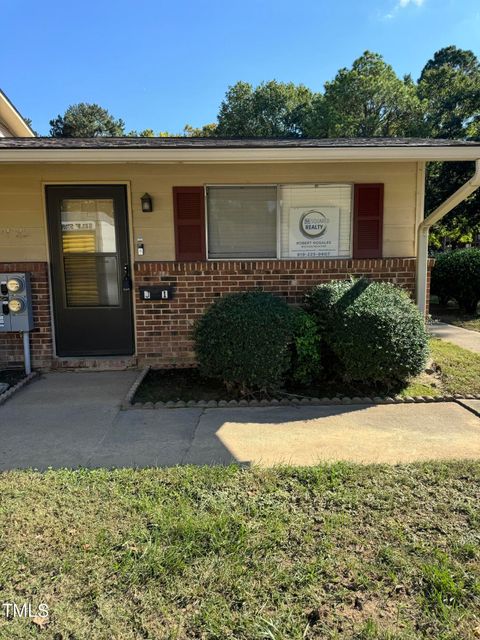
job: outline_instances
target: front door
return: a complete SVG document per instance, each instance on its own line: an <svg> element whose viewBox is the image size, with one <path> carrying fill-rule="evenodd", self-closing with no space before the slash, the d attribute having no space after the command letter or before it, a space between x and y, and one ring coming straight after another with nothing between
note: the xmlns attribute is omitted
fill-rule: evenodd
<svg viewBox="0 0 480 640"><path fill-rule="evenodd" d="M126 191L124 186L93 185L83 186L47 186L47 210L50 242L51 272L57 355L62 356L80 356L123 355L132 354L134 350L132 308L132 297L130 285Z"/></svg>

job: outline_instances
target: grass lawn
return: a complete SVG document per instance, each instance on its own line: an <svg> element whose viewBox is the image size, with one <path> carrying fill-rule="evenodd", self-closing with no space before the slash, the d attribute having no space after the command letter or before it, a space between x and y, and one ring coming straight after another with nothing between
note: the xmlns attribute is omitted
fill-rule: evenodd
<svg viewBox="0 0 480 640"><path fill-rule="evenodd" d="M269 640L333 639L380 640L432 638L439 640L472 640L480 633L480 463L462 462L396 466L358 466L342 464L312 468L242 469L238 467L188 467L151 470L10 472L0 475L0 513L1 527L0 582L3 602L48 604L49 620L42 630L30 620L0 616L0 637L8 640L35 638L62 640L211 639Z"/></svg>
<svg viewBox="0 0 480 640"><path fill-rule="evenodd" d="M441 386L446 393L476 394L480 394L480 354L461 348L447 341L439 339L430 339L430 350L433 361L439 365L441 369Z"/></svg>
<svg viewBox="0 0 480 640"><path fill-rule="evenodd" d="M288 397L287 393L293 395L317 397L332 397L336 395L361 396L391 395L398 394L402 396L436 396L455 393L472 394L480 393L480 355L470 352L450 343L436 339L429 341L431 357L441 369L441 373L434 377L422 373L402 387L391 389L372 388L365 385L326 383L309 387L287 387L284 393L280 392L277 397ZM175 369L171 370L150 370L134 398L135 402L191 400L220 400L239 399L238 394L228 393L221 383L201 377L196 369Z"/></svg>

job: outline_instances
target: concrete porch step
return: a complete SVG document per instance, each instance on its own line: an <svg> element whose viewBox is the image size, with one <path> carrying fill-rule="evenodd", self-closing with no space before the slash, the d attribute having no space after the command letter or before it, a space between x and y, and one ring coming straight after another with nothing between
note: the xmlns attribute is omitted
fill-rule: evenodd
<svg viewBox="0 0 480 640"><path fill-rule="evenodd" d="M105 357L81 357L55 358L52 362L52 370L85 370L108 371L117 371L137 368L138 361L137 356L107 356Z"/></svg>

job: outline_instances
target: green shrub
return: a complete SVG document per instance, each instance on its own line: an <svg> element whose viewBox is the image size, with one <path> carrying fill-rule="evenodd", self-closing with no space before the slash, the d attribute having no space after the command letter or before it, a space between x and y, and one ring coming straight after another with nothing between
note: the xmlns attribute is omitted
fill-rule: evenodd
<svg viewBox="0 0 480 640"><path fill-rule="evenodd" d="M423 369L427 355L427 337L423 319L406 292L390 283L374 282L362 279L354 281L335 281L315 287L306 297L307 308L316 316L323 341L333 354L338 373L347 380L391 384L417 374Z"/></svg>
<svg viewBox="0 0 480 640"><path fill-rule="evenodd" d="M441 301L445 303L450 299L455 299L462 310L471 314L475 314L480 297L480 249L476 248L456 250L438 255L432 271L431 284L431 293L439 296Z"/></svg>
<svg viewBox="0 0 480 640"><path fill-rule="evenodd" d="M200 372L207 377L219 379L230 389L239 389L243 394L256 390L273 390L283 383L291 366L293 337L296 324L293 311L283 299L261 291L225 295L212 305L199 320L194 331L195 349Z"/></svg>
<svg viewBox="0 0 480 640"><path fill-rule="evenodd" d="M321 360L321 337L314 316L301 309L291 309L294 316L293 349L291 371L291 376L295 382L302 384L310 384L318 377L322 369Z"/></svg>
<svg viewBox="0 0 480 640"><path fill-rule="evenodd" d="M435 263L431 273L430 291L430 295L437 296L441 305L446 306L449 300L453 297L450 292L454 289L454 282L452 282L451 271L448 256L452 254L445 253L435 256Z"/></svg>

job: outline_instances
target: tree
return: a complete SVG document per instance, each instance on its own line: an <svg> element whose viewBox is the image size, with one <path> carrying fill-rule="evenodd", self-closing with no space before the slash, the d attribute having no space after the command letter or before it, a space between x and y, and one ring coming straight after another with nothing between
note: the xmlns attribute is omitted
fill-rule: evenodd
<svg viewBox="0 0 480 640"><path fill-rule="evenodd" d="M425 121L429 137L441 138L480 139L480 64L473 51L463 50L450 46L437 51L425 65L418 82L418 94L426 103ZM480 194L478 190L458 206L432 229L430 245L436 249L449 244L454 247L467 242L472 242L480 231ZM475 169L472 162L448 162L446 163L429 163L427 168L426 213L430 212L443 201L457 188L466 182Z"/></svg>
<svg viewBox="0 0 480 640"><path fill-rule="evenodd" d="M439 222L433 226L430 236L430 248L435 249L445 249L447 245L456 248L467 243L472 243L480 232L480 194L478 190L456 207ZM475 167L473 162L433 162L428 164L427 169L425 208L426 216L431 212L457 189L465 183L473 174Z"/></svg>
<svg viewBox="0 0 480 640"><path fill-rule="evenodd" d="M50 120L50 135L53 137L87 137L110 136L125 136L124 123L121 119L115 120L113 116L105 109L96 104L80 103L68 107L63 116L59 115L54 119Z"/></svg>
<svg viewBox="0 0 480 640"><path fill-rule="evenodd" d="M421 134L424 103L417 97L415 84L409 76L399 79L391 66L387 64L379 54L367 51L353 63L351 69L344 68L339 71L333 81L325 83L325 93L315 97L310 119L305 128L307 135L314 137L348 137L409 136Z"/></svg>
<svg viewBox="0 0 480 640"><path fill-rule="evenodd" d="M155 137L155 133L153 129L146 129L139 132L136 130L132 130L126 135L129 137Z"/></svg>
<svg viewBox="0 0 480 640"><path fill-rule="evenodd" d="M251 84L244 82L238 82L229 88L224 99L221 103L215 135L227 137L297 137L302 135L306 113L310 110L313 96L312 92L303 85L296 85L292 83L283 83L272 80L253 88Z"/></svg>
<svg viewBox="0 0 480 640"><path fill-rule="evenodd" d="M450 138L460 138L478 135L480 124L480 64L472 51L459 49L454 45L438 50L426 64L421 73L418 83L418 94L425 102L427 106L425 119L429 135L433 137Z"/></svg>
<svg viewBox="0 0 480 640"><path fill-rule="evenodd" d="M149 138L154 137L174 137L176 134L171 133L167 131L159 131L156 135L153 129L148 128L139 132L135 130L130 131L127 135L129 137L145 137Z"/></svg>
<svg viewBox="0 0 480 640"><path fill-rule="evenodd" d="M185 124L183 131L183 135L187 137L211 137L216 135L217 127L217 123L210 123L200 127L194 127L189 124Z"/></svg>

